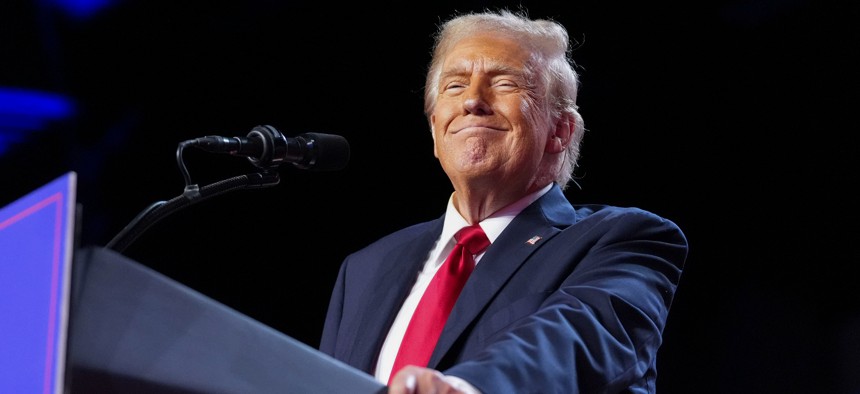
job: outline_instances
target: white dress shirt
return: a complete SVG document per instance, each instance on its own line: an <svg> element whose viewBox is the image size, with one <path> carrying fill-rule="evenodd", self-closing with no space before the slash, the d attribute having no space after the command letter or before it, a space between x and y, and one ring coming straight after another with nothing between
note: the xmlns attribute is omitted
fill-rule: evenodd
<svg viewBox="0 0 860 394"><path fill-rule="evenodd" d="M454 234L462 228L470 225L453 206L453 192L448 201L443 227L440 237L431 251L413 287L393 323L381 349L374 374L377 380L387 385L393 364L406 329L419 301L434 275L455 245ZM552 183L545 187L500 210L479 223L492 244L517 214L548 191L552 187ZM484 253L475 256L476 265L479 264ZM463 381L453 377L449 377L458 382Z"/></svg>

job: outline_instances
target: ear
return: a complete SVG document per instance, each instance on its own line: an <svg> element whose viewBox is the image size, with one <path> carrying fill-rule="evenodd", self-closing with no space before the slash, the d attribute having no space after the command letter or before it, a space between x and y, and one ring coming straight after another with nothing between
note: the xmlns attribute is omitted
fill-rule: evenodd
<svg viewBox="0 0 860 394"><path fill-rule="evenodd" d="M570 142L574 132L574 123L569 116L562 116L556 123L553 133L549 137L546 144L546 153L560 153L564 151Z"/></svg>

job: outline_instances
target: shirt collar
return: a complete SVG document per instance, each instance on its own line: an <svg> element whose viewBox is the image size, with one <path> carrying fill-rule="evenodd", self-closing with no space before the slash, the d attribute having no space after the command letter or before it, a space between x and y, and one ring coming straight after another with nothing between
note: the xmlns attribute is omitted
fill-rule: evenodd
<svg viewBox="0 0 860 394"><path fill-rule="evenodd" d="M486 234L491 243L495 241L511 221L524 209L542 196L551 189L553 184L551 183L541 189L532 193L501 209L479 223ZM454 192L449 197L446 210L442 233L439 239L443 241L448 241L453 239L454 234L462 228L470 225L455 208L453 204L453 198Z"/></svg>

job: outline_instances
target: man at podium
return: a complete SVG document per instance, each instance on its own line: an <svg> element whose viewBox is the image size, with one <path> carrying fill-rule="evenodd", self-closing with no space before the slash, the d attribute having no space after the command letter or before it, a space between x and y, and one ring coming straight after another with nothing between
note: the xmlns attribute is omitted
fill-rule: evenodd
<svg viewBox="0 0 860 394"><path fill-rule="evenodd" d="M689 247L684 234L674 222L640 208L590 204L571 204L564 193L573 180L585 127L576 103L578 78L570 53L568 31L552 20L531 20L526 14L503 10L461 14L440 25L425 85L425 112L431 129L435 153L453 188L444 216L391 233L347 257L342 264L331 297L319 350L387 383L391 393L426 392L505 393L585 393L656 392L656 355Z"/></svg>

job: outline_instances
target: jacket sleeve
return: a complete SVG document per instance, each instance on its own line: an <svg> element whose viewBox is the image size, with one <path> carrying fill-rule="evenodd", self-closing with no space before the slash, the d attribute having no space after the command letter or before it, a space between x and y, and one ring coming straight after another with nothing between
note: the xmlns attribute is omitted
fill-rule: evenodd
<svg viewBox="0 0 860 394"><path fill-rule="evenodd" d="M466 380L485 393L596 393L655 392L657 350L662 342L662 334L687 254L687 241L681 230L672 222L642 210L624 210L604 217L588 231L589 237L560 237L555 243L543 246L548 249L533 258L558 260L558 264L572 264L572 268L535 312L517 320L480 351L443 372ZM583 242L591 244L583 249Z"/></svg>

